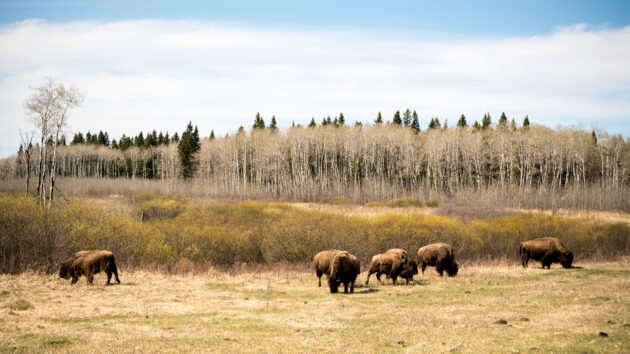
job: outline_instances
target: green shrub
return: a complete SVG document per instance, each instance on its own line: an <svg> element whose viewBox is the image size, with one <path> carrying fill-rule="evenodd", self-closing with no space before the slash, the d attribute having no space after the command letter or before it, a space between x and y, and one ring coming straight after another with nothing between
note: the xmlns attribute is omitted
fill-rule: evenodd
<svg viewBox="0 0 630 354"><path fill-rule="evenodd" d="M402 197L404 198L399 198L391 199L385 202L385 206L390 207L409 207L411 206L422 207L423 205L422 201L417 198L409 197Z"/></svg>
<svg viewBox="0 0 630 354"><path fill-rule="evenodd" d="M371 201L364 204L364 205L368 207L380 207L384 206L384 203L379 201Z"/></svg>
<svg viewBox="0 0 630 354"><path fill-rule="evenodd" d="M333 203L333 204L338 205L350 205L354 204L354 201L351 199L346 197L338 196L334 198Z"/></svg>
<svg viewBox="0 0 630 354"><path fill-rule="evenodd" d="M426 199L424 202L424 206L432 208L437 207L441 204L440 203L438 200L434 199Z"/></svg>

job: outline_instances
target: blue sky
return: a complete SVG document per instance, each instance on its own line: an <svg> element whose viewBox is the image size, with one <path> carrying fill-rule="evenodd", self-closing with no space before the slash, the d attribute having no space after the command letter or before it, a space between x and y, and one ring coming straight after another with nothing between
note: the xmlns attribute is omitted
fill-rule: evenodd
<svg viewBox="0 0 630 354"><path fill-rule="evenodd" d="M241 125L250 127L257 111L268 121L274 114L281 127L343 113L348 121L372 122L379 110L388 121L396 110L417 109L423 128L434 115L453 124L463 112L471 123L489 112L495 120L503 112L520 123L526 114L533 122L550 126L574 126L630 136L630 1L442 1L362 2L222 1L162 2L158 1L0 1L0 158L13 154L19 144L17 130L29 127L22 104L32 86L39 85L47 75L68 85L74 84L86 93L86 102L71 114L66 133L106 130L115 138L148 130L181 131L190 119L204 135L234 131Z"/></svg>
<svg viewBox="0 0 630 354"><path fill-rule="evenodd" d="M0 1L0 21L4 24L35 18L58 22L85 20L117 21L147 18L158 19L188 19L243 22L252 25L296 24L302 26L315 26L379 28L418 30L459 35L477 35L481 34L504 35L546 33L559 26L566 26L578 23L619 27L630 23L630 1L561 0L499 1L453 1L332 1L328 0L312 1L247 1L243 0L219 1L44 1L23 0L19 1Z"/></svg>

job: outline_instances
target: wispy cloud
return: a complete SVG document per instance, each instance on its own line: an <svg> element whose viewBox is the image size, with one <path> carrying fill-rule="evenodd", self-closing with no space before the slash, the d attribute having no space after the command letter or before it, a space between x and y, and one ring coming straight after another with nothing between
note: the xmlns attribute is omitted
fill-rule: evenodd
<svg viewBox="0 0 630 354"><path fill-rule="evenodd" d="M536 122L553 126L579 124L587 128L596 123L610 132L630 133L630 27L614 29L592 29L584 25L562 28L545 36L480 38L442 37L415 32L309 29L293 27L251 27L244 25L209 22L138 20L138 21L50 23L38 21L27 21L0 28L0 156L11 154L18 144L17 126L25 126L22 102L29 93L29 85L37 85L47 75L67 84L74 83L87 92L85 106L72 113L70 129L74 131L107 130L114 136L152 129L173 131L182 130L189 119L207 136L210 129L223 133L251 123L253 115L259 111L267 119L274 113L282 126L294 120L302 122L343 111L348 120L372 121L379 110L388 118L397 109L416 108L425 125L432 115L454 122L463 112L472 121L488 110L495 118L503 111L520 121L526 113Z"/></svg>

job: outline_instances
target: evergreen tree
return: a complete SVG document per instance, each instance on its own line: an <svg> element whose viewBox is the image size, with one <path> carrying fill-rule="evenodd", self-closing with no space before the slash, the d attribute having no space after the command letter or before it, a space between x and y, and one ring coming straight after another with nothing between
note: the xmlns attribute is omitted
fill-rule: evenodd
<svg viewBox="0 0 630 354"><path fill-rule="evenodd" d="M321 126L326 126L328 123L326 119L326 118L325 116L322 120Z"/></svg>
<svg viewBox="0 0 630 354"><path fill-rule="evenodd" d="M593 145L597 145L598 141L596 133L595 134L594 129L591 134L591 138Z"/></svg>
<svg viewBox="0 0 630 354"><path fill-rule="evenodd" d="M253 129L265 129L265 124L263 119L260 114L261 113L257 113L255 119L255 121L253 125Z"/></svg>
<svg viewBox="0 0 630 354"><path fill-rule="evenodd" d="M269 130L274 133L278 131L277 124L275 117L275 115L273 115L271 121L270 125L269 126Z"/></svg>
<svg viewBox="0 0 630 354"><path fill-rule="evenodd" d="M92 140L92 136L90 132L89 131L86 133L85 140L85 144L90 144Z"/></svg>
<svg viewBox="0 0 630 354"><path fill-rule="evenodd" d="M525 116L522 127L526 129L529 128L530 124L530 122L528 117L526 114L526 118Z"/></svg>
<svg viewBox="0 0 630 354"><path fill-rule="evenodd" d="M147 136L144 142L144 147L147 148L157 146L157 134L155 130L153 130L153 132L147 134Z"/></svg>
<svg viewBox="0 0 630 354"><path fill-rule="evenodd" d="M245 134L245 130L243 126L241 125L237 131L237 135L241 135ZM228 137L227 133L226 136L227 137Z"/></svg>
<svg viewBox="0 0 630 354"><path fill-rule="evenodd" d="M334 127L338 127L339 125L338 118L336 115L335 117L332 124Z"/></svg>
<svg viewBox="0 0 630 354"><path fill-rule="evenodd" d="M170 144L170 139L169 134L167 131L164 137L164 142L166 145Z"/></svg>
<svg viewBox="0 0 630 354"><path fill-rule="evenodd" d="M111 147L114 149L118 149L118 145L116 139L113 139L111 143Z"/></svg>
<svg viewBox="0 0 630 354"><path fill-rule="evenodd" d="M339 126L341 126L345 125L345 118L343 114L343 112L341 112L339 116L338 123Z"/></svg>
<svg viewBox="0 0 630 354"><path fill-rule="evenodd" d="M295 121L293 118L292 123L292 128L295 127Z"/></svg>
<svg viewBox="0 0 630 354"><path fill-rule="evenodd" d="M481 125L477 122L479 121L475 121L472 127L473 132L477 131L481 129Z"/></svg>
<svg viewBox="0 0 630 354"><path fill-rule="evenodd" d="M186 129L183 133L178 145L178 153L182 169L182 175L185 180L193 177L196 166L195 154L200 150L200 142L197 128L195 125L194 131L190 121Z"/></svg>
<svg viewBox="0 0 630 354"><path fill-rule="evenodd" d="M407 108L405 112L403 113L403 117L402 122L405 127L409 127L411 126L412 118L411 111Z"/></svg>
<svg viewBox="0 0 630 354"><path fill-rule="evenodd" d="M376 123L374 124L382 124L383 122L382 115L380 111L379 111L377 115L377 117L374 122Z"/></svg>
<svg viewBox="0 0 630 354"><path fill-rule="evenodd" d="M443 130L447 130L448 128L448 122L447 118L445 118L444 127L443 125Z"/></svg>
<svg viewBox="0 0 630 354"><path fill-rule="evenodd" d="M118 145L118 148L122 151L126 150L127 149L133 145L133 143L131 139L123 134Z"/></svg>
<svg viewBox="0 0 630 354"><path fill-rule="evenodd" d="M485 130L491 127L492 121L491 123L491 118L489 113L485 113L482 122L482 129Z"/></svg>
<svg viewBox="0 0 630 354"><path fill-rule="evenodd" d="M393 124L402 125L402 119L401 121L400 111L396 111L396 113L394 115L392 122Z"/></svg>
<svg viewBox="0 0 630 354"><path fill-rule="evenodd" d="M144 147L144 140L145 140L142 132L141 131L135 139L135 143L136 147L140 148Z"/></svg>
<svg viewBox="0 0 630 354"><path fill-rule="evenodd" d="M428 128L431 129L436 129L441 127L441 125L439 120L436 116L435 118L432 118L429 124Z"/></svg>
<svg viewBox="0 0 630 354"><path fill-rule="evenodd" d="M108 133L104 133L101 131L100 130L96 140L96 144L98 145L109 146L110 144Z"/></svg>
<svg viewBox="0 0 630 354"><path fill-rule="evenodd" d="M161 130L160 132L157 139L157 144L160 145L165 144L163 132L162 134Z"/></svg>
<svg viewBox="0 0 630 354"><path fill-rule="evenodd" d="M515 119L514 121L514 117L511 121L510 126L510 128L513 132L514 131L517 129Z"/></svg>
<svg viewBox="0 0 630 354"><path fill-rule="evenodd" d="M457 126L460 127L467 127L467 123L466 118L464 114L462 114L458 121Z"/></svg>
<svg viewBox="0 0 630 354"><path fill-rule="evenodd" d="M507 129L507 123L508 125L507 118L504 112L503 111L498 122L498 128L503 130Z"/></svg>
<svg viewBox="0 0 630 354"><path fill-rule="evenodd" d="M60 139L59 141L59 145L61 146L65 146L67 145L65 135L62 134Z"/></svg>
<svg viewBox="0 0 630 354"><path fill-rule="evenodd" d="M86 143L85 142L84 138L81 132L77 132L73 137L72 142L71 140L71 145L82 144Z"/></svg>
<svg viewBox="0 0 630 354"><path fill-rule="evenodd" d="M175 132L171 140L172 142L177 143L178 143L180 139L178 134L179 133Z"/></svg>
<svg viewBox="0 0 630 354"><path fill-rule="evenodd" d="M360 127L364 126L362 124L362 122L356 121L355 122L354 126L356 127Z"/></svg>
<svg viewBox="0 0 630 354"><path fill-rule="evenodd" d="M419 120L418 115L414 109L412 116L411 129L413 129L415 131L416 135L420 130Z"/></svg>
<svg viewBox="0 0 630 354"><path fill-rule="evenodd" d="M332 125L332 121L330 116L328 116L326 120L326 124L328 125Z"/></svg>
<svg viewBox="0 0 630 354"><path fill-rule="evenodd" d="M211 135L210 133L209 140L211 141L215 140L215 135L213 130L211 130Z"/></svg>
<svg viewBox="0 0 630 354"><path fill-rule="evenodd" d="M316 127L316 123L314 119L314 118L313 116L308 126L309 128Z"/></svg>

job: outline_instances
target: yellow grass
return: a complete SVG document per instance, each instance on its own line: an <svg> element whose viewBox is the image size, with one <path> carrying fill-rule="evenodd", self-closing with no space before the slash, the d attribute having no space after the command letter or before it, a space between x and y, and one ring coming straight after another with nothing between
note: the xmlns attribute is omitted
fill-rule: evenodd
<svg viewBox="0 0 630 354"><path fill-rule="evenodd" d="M307 268L282 266L236 269L227 272L211 269L199 274L165 275L155 272L121 270L122 285L104 286L105 280L102 274L96 275L94 286L87 286L84 277L74 286L54 276L26 273L16 276L0 275L0 352L136 352L340 352L442 352L446 351L483 352L567 351L622 352L630 348L630 263L625 262L581 264L584 268L567 270L556 267L546 271L534 266L527 269L505 266L487 266L463 267L456 278L441 278L430 268L415 286L378 285L374 280L369 287L359 286L354 294L330 294L326 287L318 288L315 276ZM9 306L20 300L33 306L20 311ZM366 274L362 273L358 281L363 284ZM607 333L608 337L598 336L599 331Z"/></svg>

